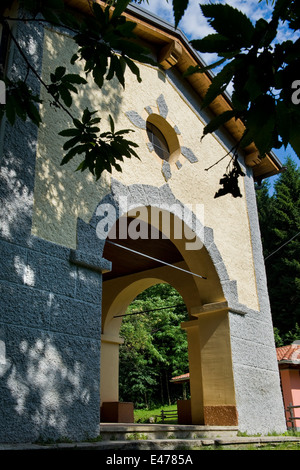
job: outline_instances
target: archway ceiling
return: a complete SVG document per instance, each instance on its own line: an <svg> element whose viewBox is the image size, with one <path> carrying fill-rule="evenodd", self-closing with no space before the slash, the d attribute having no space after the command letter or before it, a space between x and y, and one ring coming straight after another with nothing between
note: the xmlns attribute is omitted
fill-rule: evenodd
<svg viewBox="0 0 300 470"><path fill-rule="evenodd" d="M103 254L104 258L112 262L112 271L104 274L102 279L105 281L155 268L161 267L163 265L157 261L132 252L115 245L116 244L123 246L131 250L142 253L148 256L162 261L169 264L174 264L183 261L182 255L171 241L167 238L159 231L144 222L141 221L138 229L143 235L147 229L148 234L148 238L141 238L133 239L127 236L127 238L108 236L108 241L106 242ZM119 221L116 222L116 233L118 236L119 230ZM127 219L127 228L133 219L129 217Z"/></svg>

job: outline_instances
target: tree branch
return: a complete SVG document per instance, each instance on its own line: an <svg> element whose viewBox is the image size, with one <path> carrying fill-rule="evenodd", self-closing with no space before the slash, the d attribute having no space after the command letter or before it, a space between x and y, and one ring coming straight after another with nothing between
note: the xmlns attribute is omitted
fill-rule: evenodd
<svg viewBox="0 0 300 470"><path fill-rule="evenodd" d="M45 88L49 94L54 100L58 107L59 107L66 112L73 121L74 118L70 111L62 104L58 98L54 96L54 95L49 89L49 85L45 82L32 65L13 34L10 27L9 28L9 24L5 20L5 25L7 26L9 34L13 42L21 55L27 66L32 72L39 81ZM28 75L28 71L27 70L27 74L26 79Z"/></svg>

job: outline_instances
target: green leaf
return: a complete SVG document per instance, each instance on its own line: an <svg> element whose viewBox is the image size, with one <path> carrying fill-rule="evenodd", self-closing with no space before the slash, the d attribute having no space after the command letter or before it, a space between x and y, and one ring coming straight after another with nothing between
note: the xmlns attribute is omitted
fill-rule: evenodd
<svg viewBox="0 0 300 470"><path fill-rule="evenodd" d="M92 74L95 82L99 88L102 88L104 81L104 74L102 69L98 66L96 66L93 70Z"/></svg>
<svg viewBox="0 0 300 470"><path fill-rule="evenodd" d="M76 169L75 171L79 171L79 170L83 172L84 170L88 168L88 167L85 160L83 160Z"/></svg>
<svg viewBox="0 0 300 470"><path fill-rule="evenodd" d="M236 111L232 110L229 110L224 112L218 116L214 118L205 126L204 131L204 135L211 133L217 130L221 126L236 116Z"/></svg>
<svg viewBox="0 0 300 470"><path fill-rule="evenodd" d="M124 70L124 63L126 66L126 64L125 60L121 57L119 58L115 55L114 54L111 58L110 66L109 71L106 77L107 80L111 80L115 74L123 88L125 87Z"/></svg>
<svg viewBox="0 0 300 470"><path fill-rule="evenodd" d="M183 76L186 77L192 75L196 73L205 73L205 72L221 65L226 61L227 61L227 58L224 58L209 65L203 67L198 65L196 66L191 66L184 72Z"/></svg>
<svg viewBox="0 0 300 470"><path fill-rule="evenodd" d="M106 22L106 17L104 12L102 8L98 3L94 2L93 2L92 6L95 16L100 22L100 23L105 24Z"/></svg>
<svg viewBox="0 0 300 470"><path fill-rule="evenodd" d="M273 11L272 17L272 21L278 23L279 20L291 4L291 0L276 0Z"/></svg>
<svg viewBox="0 0 300 470"><path fill-rule="evenodd" d="M114 11L112 17L113 18L114 18L121 15L124 12L131 0L117 0L116 7L115 5Z"/></svg>
<svg viewBox="0 0 300 470"><path fill-rule="evenodd" d="M250 132L261 156L270 151L274 146L275 117L276 113L275 100L269 95L263 95L253 102L246 116L246 127Z"/></svg>
<svg viewBox="0 0 300 470"><path fill-rule="evenodd" d="M187 7L188 6L189 0L173 0L173 12L175 20L175 27L176 29Z"/></svg>
<svg viewBox="0 0 300 470"><path fill-rule="evenodd" d="M125 23L120 25L116 27L116 31L122 34L120 35L127 38L135 38L136 36L133 32L137 25L136 23L130 21L126 21Z"/></svg>
<svg viewBox="0 0 300 470"><path fill-rule="evenodd" d="M245 148L251 144L253 143L253 138L251 134L248 129L245 129L245 130L242 137L240 141L240 146L241 148Z"/></svg>
<svg viewBox="0 0 300 470"><path fill-rule="evenodd" d="M47 0L43 2L47 8L55 9L59 10L60 9L64 9L64 1L62 0Z"/></svg>
<svg viewBox="0 0 300 470"><path fill-rule="evenodd" d="M247 70L247 74L248 78L245 84L244 89L248 94L249 98L249 100L254 100L259 97L262 93L262 88L261 83L259 79L259 71L255 65L250 65Z"/></svg>
<svg viewBox="0 0 300 470"><path fill-rule="evenodd" d="M279 136L280 134L282 141L282 142L285 148L286 148L289 142L290 138L290 128L292 127L291 122L290 110L289 109L283 101L278 101L276 107L276 122Z"/></svg>
<svg viewBox="0 0 300 470"><path fill-rule="evenodd" d="M209 19L208 22L214 28L216 32L232 40L235 48L250 47L255 29L250 19L243 13L237 9L227 4L202 4L200 7L204 16Z"/></svg>
<svg viewBox="0 0 300 470"><path fill-rule="evenodd" d="M225 91L226 88L230 82L234 75L235 70L234 65L234 60L223 67L223 69L213 78L212 82L207 91L204 100L202 104L202 108L206 107L213 102L215 98Z"/></svg>
<svg viewBox="0 0 300 470"><path fill-rule="evenodd" d="M37 125L39 125L42 121L41 117L37 108L34 104L33 102L28 102L28 104L26 108L27 110L28 115L33 122Z"/></svg>
<svg viewBox="0 0 300 470"><path fill-rule="evenodd" d="M26 120L27 116L27 103L26 101L26 106L22 98L22 96L20 96L20 90L14 90L14 91L7 100L7 105L9 106L13 106L14 108L14 112L24 121Z"/></svg>
<svg viewBox="0 0 300 470"><path fill-rule="evenodd" d="M16 116L15 107L13 101L13 99L9 99L9 97L7 97L7 102L5 108L6 116L11 126L13 126L15 122Z"/></svg>
<svg viewBox="0 0 300 470"><path fill-rule="evenodd" d="M300 120L299 118L297 123L293 122L293 126L291 126L290 131L289 142L295 152L300 159L300 135L299 130Z"/></svg>
<svg viewBox="0 0 300 470"><path fill-rule="evenodd" d="M271 42L275 39L277 32L277 31L276 27L274 27L270 28L269 24L265 19L261 18L256 22L255 27L255 29L252 40L254 46L258 48L266 47L271 44Z"/></svg>
<svg viewBox="0 0 300 470"><path fill-rule="evenodd" d="M203 53L218 53L231 52L236 50L236 48L232 41L226 37L220 34L216 33L217 34L210 34L205 37L201 39L192 40L191 43L194 48L199 51Z"/></svg>

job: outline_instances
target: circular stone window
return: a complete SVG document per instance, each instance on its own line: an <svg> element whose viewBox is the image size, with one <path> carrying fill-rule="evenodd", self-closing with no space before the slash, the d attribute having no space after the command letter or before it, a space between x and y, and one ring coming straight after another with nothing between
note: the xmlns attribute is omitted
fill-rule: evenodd
<svg viewBox="0 0 300 470"><path fill-rule="evenodd" d="M147 121L146 126L147 133L150 143L151 143L156 154L163 160L169 161L170 153L167 141L164 136L158 128L153 124Z"/></svg>
<svg viewBox="0 0 300 470"><path fill-rule="evenodd" d="M168 122L168 121L158 114L152 113L148 118L146 122L146 129L148 138L151 145L157 156L161 159L170 163L175 162L180 154L180 146L178 138L176 133L174 129Z"/></svg>

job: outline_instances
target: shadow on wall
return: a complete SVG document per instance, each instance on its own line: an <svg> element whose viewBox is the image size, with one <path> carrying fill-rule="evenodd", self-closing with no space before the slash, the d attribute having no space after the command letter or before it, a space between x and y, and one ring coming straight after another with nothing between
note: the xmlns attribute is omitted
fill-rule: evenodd
<svg viewBox="0 0 300 470"><path fill-rule="evenodd" d="M2 159L0 171L0 236L7 240L12 240L20 236L23 240L26 235L27 229L31 222L31 216L33 197L33 189L30 180L33 169L30 163L25 171L26 164L26 160L16 156L11 152L7 152ZM23 149L30 148L30 141L24 137ZM24 154L26 155L26 149Z"/></svg>
<svg viewBox="0 0 300 470"><path fill-rule="evenodd" d="M69 264L69 250L63 242L68 238L76 244L76 226L67 223L71 220L76 225L78 215L89 214L90 209L86 201L99 201L108 189L108 182L105 178L97 185L88 173L73 173L79 162L72 166L60 167L64 140L57 135L60 130L67 128L70 123L64 114L51 107L42 89L42 98L46 100L42 109L42 114L46 121L38 131L34 123L17 120L14 127L6 124L1 158L0 181L0 389L1 403L0 442L16 442L33 441L41 437L57 439L63 436L78 438L97 435L99 431L100 336L101 332L100 318L101 276L97 273ZM89 84L74 100L74 107L81 111L82 103L90 102L92 109L97 102ZM53 55L49 57L49 71L61 64L62 50L67 42L66 37L59 46L53 44ZM111 87L112 96L106 89L106 103L115 102L114 114L118 112L117 88ZM32 207L37 209L33 217L33 234L35 228L42 239L32 236ZM23 62L16 58L16 68L22 72ZM33 42L38 38L29 34L24 39ZM48 82L49 73L43 69ZM40 50L36 57L42 57ZM51 240L56 243L49 243L44 240Z"/></svg>
<svg viewBox="0 0 300 470"><path fill-rule="evenodd" d="M38 244L30 248L0 240L0 374L1 417L0 426L0 442L23 441L33 441L41 437L57 439L61 437L96 436L99 431L99 406L100 322L101 276L87 269L69 264L69 249L56 246L54 252L52 244L37 239Z"/></svg>
<svg viewBox="0 0 300 470"><path fill-rule="evenodd" d="M65 112L53 106L46 92L42 89L43 104L41 111L43 122L39 130L39 138L36 167L33 225L33 233L46 239L63 245L68 244L74 247L75 241L76 223L78 216L87 221L94 208L95 202L100 200L109 191L110 179L109 174L105 172L97 183L87 169L84 173L75 171L82 159L82 155L78 155L66 165L60 166L64 153L63 146L67 139L58 135L60 131L74 126L71 119ZM101 90L96 87L92 78L87 76L88 83L79 87L78 94L72 93L73 102L70 111L75 118L81 118L84 109L88 107L92 111L97 111L97 117L101 118L100 127L101 131L109 130L108 114L111 114L117 121L122 105L122 86L114 80L105 83ZM46 51L43 69L43 76L47 82L51 73L56 67L61 66L65 57L67 65L75 51L73 41L66 35L50 32L46 30L46 36L45 45ZM67 66L67 73L78 73L85 77L80 63Z"/></svg>
<svg viewBox="0 0 300 470"><path fill-rule="evenodd" d="M23 442L34 441L38 439L57 439L63 437L75 438L98 434L99 413L98 404L95 398L98 388L97 377L91 373L91 368L83 366L82 361L76 359L71 349L83 349L87 360L94 361L96 356L99 361L99 351L92 342L84 347L79 338L71 339L63 336L59 341L45 334L37 338L33 332L24 340L15 334L14 344L10 341L6 351L4 341L0 339L0 370L1 382L5 383L5 387L1 387L2 404L13 404L14 412L13 419L7 420L3 419L0 425L0 432L3 436L1 442L21 441L18 428L22 429ZM94 432L91 432L93 422L95 422ZM94 399L95 407L91 406ZM14 355L9 354L14 349Z"/></svg>

